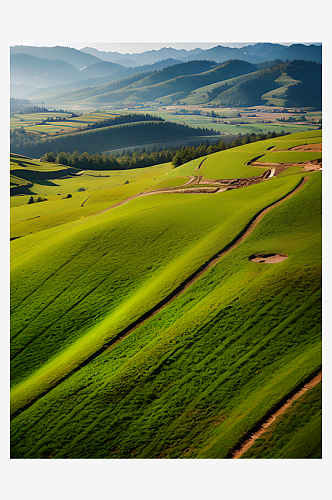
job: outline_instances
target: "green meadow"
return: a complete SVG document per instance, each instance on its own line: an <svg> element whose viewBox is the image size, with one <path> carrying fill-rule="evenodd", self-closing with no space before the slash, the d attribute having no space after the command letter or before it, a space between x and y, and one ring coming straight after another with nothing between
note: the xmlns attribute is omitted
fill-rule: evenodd
<svg viewBox="0 0 332 500"><path fill-rule="evenodd" d="M314 458L318 459L322 458L322 382L311 389L292 404L291 408L274 422L264 435L257 439L254 445L240 458L274 458L278 459L285 458L297 459L306 458Z"/></svg>
<svg viewBox="0 0 332 500"><path fill-rule="evenodd" d="M198 171L202 157L175 168L169 163L135 170L90 172L33 183L30 192L47 198L46 202L27 204L30 194L11 196L11 277L11 458L224 458L246 432L297 385L321 366L321 172L296 172L244 188L212 194L183 194L171 192L138 197L106 211L111 206L138 194L184 184L193 176L202 175L207 179L251 177L266 171L247 164L258 156L276 158L287 156L294 162L305 161L312 153L266 151L272 147L320 140L318 131L262 141L209 155ZM298 190L266 214L251 233L181 293L159 310L159 306L212 258L235 241L258 213L289 194L300 185L305 175L307 181ZM248 256L260 252L285 253L289 258L277 264L252 263ZM299 417L296 425L306 437L311 421ZM42 167L55 175L52 165L36 163L36 171ZM136 321L139 325L120 341L116 342ZM295 437L295 431L287 424L283 432ZM302 458L309 458L319 452L316 446ZM309 399L308 405L317 413L317 404ZM268 445L275 454L280 444Z"/></svg>

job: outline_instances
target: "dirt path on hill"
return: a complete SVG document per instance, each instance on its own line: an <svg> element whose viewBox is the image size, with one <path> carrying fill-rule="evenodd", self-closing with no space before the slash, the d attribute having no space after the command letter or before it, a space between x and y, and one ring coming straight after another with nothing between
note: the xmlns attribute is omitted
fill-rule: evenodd
<svg viewBox="0 0 332 500"><path fill-rule="evenodd" d="M296 151L313 152L317 152L322 151L322 143L315 143L311 144L308 144L296 146L293 147L288 149L276 149L276 147L271 148L270 151Z"/></svg>
<svg viewBox="0 0 332 500"><path fill-rule="evenodd" d="M232 456L228 458L239 459L255 442L260 436L264 434L270 425L281 415L287 411L295 400L296 400L306 392L318 384L322 379L322 370L318 375L317 375L310 381L306 383L293 395L278 409L265 421L257 431L253 433L251 437L246 440L243 444L239 444L236 450L233 449Z"/></svg>
<svg viewBox="0 0 332 500"><path fill-rule="evenodd" d="M100 348L83 361L70 372L65 375L55 383L49 387L41 394L15 412L10 418L13 419L32 405L36 401L40 399L79 370L87 365L99 356L112 348L145 322L146 320L150 319L158 313L180 295L212 267L216 264L227 254L242 242L248 236L249 236L260 221L268 212L298 192L304 184L308 181L308 177L304 177L296 187L286 195L258 212L236 236L219 252L206 261L178 286L163 299L107 342ZM138 196L135 195L99 213L101 213L127 202L132 199Z"/></svg>
<svg viewBox="0 0 332 500"><path fill-rule="evenodd" d="M276 177L281 173L287 168L289 168L295 165L296 164L290 163L278 163L260 162L256 161L258 162L253 162L249 165L255 167L270 168L272 173L273 170L273 175L270 174L270 177Z"/></svg>
<svg viewBox="0 0 332 500"><path fill-rule="evenodd" d="M211 267L218 263L221 259L223 257L232 250L248 236L249 236L260 221L270 210L292 196L308 181L308 177L304 177L301 181L292 191L280 199L259 212L255 215L236 237L219 252L202 265L189 277L166 297L150 310L137 320L130 325L123 331L110 341L108 345L100 349L93 357L93 358L106 350L110 349L116 344L122 340L148 319L153 317L180 295L191 285L201 277Z"/></svg>
<svg viewBox="0 0 332 500"><path fill-rule="evenodd" d="M92 216L96 216L122 205L136 198L155 194L173 193L181 190L177 188L181 188L190 184L195 184L196 177L192 176L190 176L190 178L185 184L181 185L176 188L172 187L151 191L145 191L138 193L119 202L103 210L92 215Z"/></svg>
<svg viewBox="0 0 332 500"><path fill-rule="evenodd" d="M322 159L317 159L315 160L311 160L300 163L284 163L276 164L278 163L258 162L252 162L250 166L259 167L265 167L263 168L271 167L271 172L270 177L276 177L287 168L296 167L302 167L304 172L307 171L313 171L322 170Z"/></svg>
<svg viewBox="0 0 332 500"><path fill-rule="evenodd" d="M235 179L203 179L203 177L199 175L195 177L193 175L185 184L174 187L167 187L150 191L143 191L125 199L103 210L91 215L93 216L97 216L137 198L150 195L170 193L173 194L177 193L194 194L201 194L222 192L231 189L241 188L261 182L266 179L273 176L273 174L276 170L276 167L273 171L269 170L260 176ZM195 186L195 188L185 189L185 186ZM211 184L212 182L216 186L206 186L206 184Z"/></svg>

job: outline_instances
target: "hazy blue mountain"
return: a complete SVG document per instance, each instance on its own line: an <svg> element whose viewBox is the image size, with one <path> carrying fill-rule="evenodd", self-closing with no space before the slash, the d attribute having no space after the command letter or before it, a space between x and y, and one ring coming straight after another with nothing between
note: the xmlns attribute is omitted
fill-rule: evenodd
<svg viewBox="0 0 332 500"><path fill-rule="evenodd" d="M132 68L137 67L140 65L131 59L126 58L122 58L122 59L117 60L117 63L128 68Z"/></svg>
<svg viewBox="0 0 332 500"><path fill-rule="evenodd" d="M172 59L167 59L165 60L154 63L155 64L141 66L134 68L122 68L104 77L86 78L65 84L51 86L38 91L33 87L27 87L27 91L23 94L25 96L32 92L32 97L35 98L39 95L44 94L48 91L58 90L60 92L64 91L81 89L87 87L94 87L106 84L117 80L121 80L132 75L139 74L145 74L166 68L180 63L182 62Z"/></svg>
<svg viewBox="0 0 332 500"><path fill-rule="evenodd" d="M100 77L106 76L113 73L117 72L119 70L126 69L120 64L103 61L85 67L80 70L81 77L84 79Z"/></svg>
<svg viewBox="0 0 332 500"><path fill-rule="evenodd" d="M179 60L186 61L197 59L204 60L213 60L220 63L233 59L237 59L242 60L256 64L265 61L271 61L275 59L280 59L284 61L300 59L309 60L316 62L321 62L321 45L313 44L309 46L301 44L295 44L288 46L276 43L259 43L246 45L241 48L230 47L218 45L210 49L204 50L199 48L188 51L184 49L164 48L157 50L146 51L141 53L128 54L122 54L115 52L100 51L90 47L79 49L83 52L100 58L107 61L116 62L127 66L134 63L141 65L144 64L149 64L162 59L171 57Z"/></svg>
<svg viewBox="0 0 332 500"><path fill-rule="evenodd" d="M140 71L141 72L151 71L155 71L159 70L182 63L182 61L180 60L175 59L171 58L167 58L167 59L160 60L152 64L143 65L135 68L136 72Z"/></svg>
<svg viewBox="0 0 332 500"><path fill-rule="evenodd" d="M18 45L10 47L10 54L17 54L21 53L40 58L51 60L61 60L66 62L72 65L78 69L80 69L85 66L100 62L103 59L99 59L93 55L87 54L76 49L68 47L57 46L51 47L39 47L29 46Z"/></svg>
<svg viewBox="0 0 332 500"><path fill-rule="evenodd" d="M50 60L33 56L26 54L19 53L10 56L10 75L11 83L18 85L23 84L35 87L46 87L52 85L76 80L80 78L80 71L72 65L62 60Z"/></svg>
<svg viewBox="0 0 332 500"><path fill-rule="evenodd" d="M307 60L315 62L322 63L322 46L313 44L308 46L301 44L294 44L292 45L281 49L277 49L270 52L264 55L264 59L269 60L280 59L284 61L289 60Z"/></svg>
<svg viewBox="0 0 332 500"><path fill-rule="evenodd" d="M250 45L249 45L242 47L242 50L248 54L260 56L258 57L264 57L264 55L273 50L281 49L286 48L286 47L287 46L276 43L258 43Z"/></svg>
<svg viewBox="0 0 332 500"><path fill-rule="evenodd" d="M35 90L37 90L33 87L29 85L19 84L21 85L16 85L12 83L10 83L10 94L11 98L15 98L19 99L24 98L29 94Z"/></svg>
<svg viewBox="0 0 332 500"><path fill-rule="evenodd" d="M151 64L163 59L174 58L180 60L192 55L197 59L200 59L199 55L204 51L198 48L188 51L184 49L175 49L171 47L168 48L164 47L163 49L146 51L141 53L128 54L121 54L117 52L113 52L99 51L90 47L85 47L81 49L81 51L111 62L118 62L119 60L128 59L139 65Z"/></svg>
<svg viewBox="0 0 332 500"><path fill-rule="evenodd" d="M213 60L218 63L222 63L232 59L236 59L252 63L254 64L262 61L262 59L255 55L248 54L247 55L243 49L235 48L231 48L218 45L218 46L205 50L204 53L200 54L200 59L209 60ZM193 60L196 56L190 55L184 60Z"/></svg>
<svg viewBox="0 0 332 500"><path fill-rule="evenodd" d="M124 58L124 54L116 52L106 51L101 51L97 49L90 47L85 47L80 49L80 52L91 55L105 61L110 62L115 62L120 59Z"/></svg>

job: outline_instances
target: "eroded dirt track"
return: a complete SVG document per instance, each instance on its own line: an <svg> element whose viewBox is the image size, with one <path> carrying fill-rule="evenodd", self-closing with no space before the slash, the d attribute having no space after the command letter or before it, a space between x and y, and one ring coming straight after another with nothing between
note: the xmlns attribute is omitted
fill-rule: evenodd
<svg viewBox="0 0 332 500"><path fill-rule="evenodd" d="M143 191L127 198L97 213L93 214L94 217L124 204L136 198L157 194L163 194L167 193L172 194L180 193L191 194L201 194L222 192L226 190L241 188L262 182L273 175L271 175L271 170L267 170L263 175L253 177L232 179L203 179L203 177L199 175L195 177L193 175L185 184L175 187L167 187L160 189L149 191ZM211 186L205 186L208 184L214 184ZM190 187L190 189L186 189L185 186Z"/></svg>
<svg viewBox="0 0 332 500"><path fill-rule="evenodd" d="M322 143L314 143L312 144L308 144L296 146L293 147L288 149L276 149L276 147L271 148L270 151L296 151L313 152L322 151Z"/></svg>
<svg viewBox="0 0 332 500"><path fill-rule="evenodd" d="M292 404L297 399L310 389L319 383L322 379L322 370L318 375L317 375L310 381L306 383L293 395L277 410L265 421L257 431L253 433L251 437L246 440L237 450L232 452L232 456L228 458L239 459L255 442L259 437L265 433L272 423L276 421L276 419L288 410Z"/></svg>

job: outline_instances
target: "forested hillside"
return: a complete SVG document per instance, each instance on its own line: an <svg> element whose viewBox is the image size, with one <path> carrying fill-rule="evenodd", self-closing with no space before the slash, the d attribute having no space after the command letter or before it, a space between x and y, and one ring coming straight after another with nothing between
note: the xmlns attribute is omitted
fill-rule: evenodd
<svg viewBox="0 0 332 500"><path fill-rule="evenodd" d="M24 130L17 129L12 134L11 150L16 153L34 157L39 157L50 151L77 151L81 153L86 152L92 154L98 152L102 152L123 147L135 146L149 142L161 142L175 140L181 138L202 137L212 135L220 135L216 131L190 127L186 125L148 119L149 120L129 124L115 125L76 133L59 135L51 138L32 140L28 138Z"/></svg>
<svg viewBox="0 0 332 500"><path fill-rule="evenodd" d="M32 94L31 98L64 105L81 103L87 105L119 105L126 102L141 104L153 102L166 105L185 104L224 106L250 106L266 104L289 107L294 106L306 106L321 110L321 64L301 60L290 62L272 64L267 68L263 68L248 62L237 60L232 60L225 63L219 64L203 61L196 61L174 65L158 71L133 75L101 85L80 88L72 90L46 90Z"/></svg>

